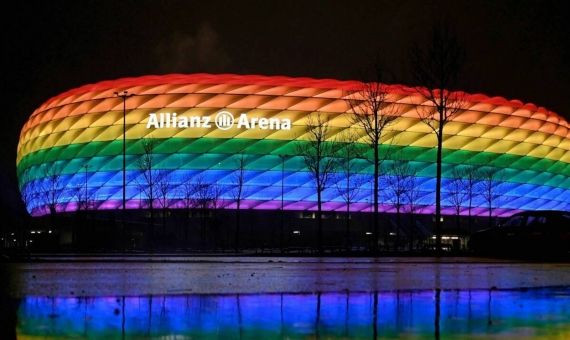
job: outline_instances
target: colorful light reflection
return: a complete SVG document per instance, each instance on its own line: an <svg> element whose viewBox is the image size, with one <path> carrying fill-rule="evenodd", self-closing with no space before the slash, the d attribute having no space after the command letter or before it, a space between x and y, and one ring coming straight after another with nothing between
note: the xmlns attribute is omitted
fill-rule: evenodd
<svg viewBox="0 0 570 340"><path fill-rule="evenodd" d="M343 339L395 338L430 339L436 337L470 339L491 338L502 339L561 339L570 337L570 301L568 288L545 288L524 290L420 291L357 293L270 294L252 295L198 295L77 298L26 297L21 301L16 328L19 339L42 338L157 338L170 337L200 339L220 338L227 339L240 338L244 339L312 338Z"/></svg>

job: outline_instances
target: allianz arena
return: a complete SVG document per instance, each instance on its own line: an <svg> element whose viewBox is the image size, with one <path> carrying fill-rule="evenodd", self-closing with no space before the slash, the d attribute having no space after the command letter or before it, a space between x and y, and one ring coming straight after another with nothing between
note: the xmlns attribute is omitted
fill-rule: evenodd
<svg viewBox="0 0 570 340"><path fill-rule="evenodd" d="M134 95L126 100L126 208L133 209L144 207L140 183L141 171L137 165L142 153L142 141L150 139L157 141L153 150L154 169L169 173L168 207L181 207L182 198L179 188L187 181L201 180L220 186L220 206L229 209L236 208L231 192L239 158L246 154L244 193L241 209L280 209L282 200L284 209L293 211L316 210L317 202L315 184L295 146L307 141L307 115L318 111L326 116L331 127L330 142L340 143L337 137L352 124L350 107L345 99L347 91L358 86L356 82L292 77L195 74L187 75L173 74L120 79L81 86L51 98L34 111L22 129L17 152L17 169L22 195L50 190L57 199L55 211L65 212L78 210L78 192L84 188L92 202L88 209L109 210L122 208L123 134L123 100L113 94L125 90ZM444 133L442 201L444 214L452 214L453 210L446 198L449 183L456 167L470 166L501 171L493 213L498 216L507 216L522 210L570 210L570 138L568 122L554 112L515 100L475 94L465 96L466 106L446 125ZM417 105L429 105L427 100L411 88L390 84L388 100L402 107L401 116L387 129L382 148L388 148L416 169L419 197L420 213L434 212L436 136L418 117ZM359 175L367 179L351 207L352 211L371 211L373 165L363 163ZM323 192L323 209L329 211L346 211L345 201L332 184ZM36 194L25 199L28 211L35 216L48 214L50 210ZM482 193L472 199L473 215L485 215L489 210ZM148 124L154 113L156 122L172 122L173 115L192 117L184 126ZM233 126L217 126L214 121L220 112L230 113L236 120ZM389 198L381 194L380 211L394 212ZM257 124L238 127L237 120L244 113ZM54 169L58 171L58 185L45 185ZM383 164L395 161L389 158ZM467 207L460 213L467 214Z"/></svg>

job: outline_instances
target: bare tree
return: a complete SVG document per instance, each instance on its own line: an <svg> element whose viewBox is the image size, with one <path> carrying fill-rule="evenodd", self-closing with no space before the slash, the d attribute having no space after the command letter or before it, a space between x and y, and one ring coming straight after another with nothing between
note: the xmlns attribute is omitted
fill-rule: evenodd
<svg viewBox="0 0 570 340"><path fill-rule="evenodd" d="M37 195L39 206L49 214L51 225L57 225L57 206L62 203L61 200L64 190L64 186L62 174L63 170L57 163L54 163L49 166L47 165L42 169L43 173L43 177L39 183L38 181L38 186L34 185L33 187L26 188L26 190L37 190ZM27 194L34 196L36 194L28 193Z"/></svg>
<svg viewBox="0 0 570 340"><path fill-rule="evenodd" d="M198 210L200 218L200 240L202 245L204 244L205 232L205 228L206 214L208 210L212 203L211 192L211 184L206 181L203 175L198 175L194 180L193 187L194 185L193 194L193 206Z"/></svg>
<svg viewBox="0 0 570 340"><path fill-rule="evenodd" d="M318 112L314 112L307 117L307 141L300 141L297 145L297 152L302 156L307 167L315 183L317 196L317 246L320 254L322 251L322 196L323 192L329 183L335 168L335 162L334 158L335 152L335 146L333 142L327 140L330 135L328 119L324 113Z"/></svg>
<svg viewBox="0 0 570 340"><path fill-rule="evenodd" d="M190 192L192 192L192 207L198 210L201 222L200 225L200 236L201 242L203 245L205 241L206 221L206 217L213 212L215 214L217 209L221 208L221 203L220 199L222 191L220 186L213 184L206 180L203 174L194 176L192 182Z"/></svg>
<svg viewBox="0 0 570 340"><path fill-rule="evenodd" d="M91 209L93 204L91 194L89 190L88 184L89 176L88 172L89 168L89 164L85 163L82 167L84 171L82 181L78 182L77 186L74 189L74 198L77 205L75 213L75 218L71 226L71 235L72 243L75 244L76 240L77 232L76 234L77 227L84 231L89 230L88 225L90 221L87 217L87 211ZM85 238L86 240L89 238Z"/></svg>
<svg viewBox="0 0 570 340"><path fill-rule="evenodd" d="M224 188L223 186L216 183L212 183L210 187L211 202L211 208L213 211L215 215L219 209L223 209L226 205L227 202L223 199L222 198L222 197L224 193Z"/></svg>
<svg viewBox="0 0 570 340"><path fill-rule="evenodd" d="M410 164L408 170L409 177L406 183L406 189L404 193L405 198L406 202L406 209L409 214L410 219L409 238L409 250L412 251L414 250L414 236L416 229L415 216L418 212L420 206L419 201L421 197L421 193L418 179L417 174L417 169Z"/></svg>
<svg viewBox="0 0 570 340"><path fill-rule="evenodd" d="M245 176L246 172L245 171L247 159L246 155L240 154L236 162L236 169L233 175L233 184L234 186L231 192L232 197L236 207L236 214L234 242L235 251L238 252L239 250L239 244L241 216L241 204L243 199L246 195L245 189L246 189L244 185L246 180Z"/></svg>
<svg viewBox="0 0 570 340"><path fill-rule="evenodd" d="M19 189L20 189L21 198L25 206L29 213L31 213L34 205L40 194L40 192L38 192L37 183L31 174L31 169L27 168L19 177L20 181Z"/></svg>
<svg viewBox="0 0 570 340"><path fill-rule="evenodd" d="M80 214L88 210L90 202L89 203L88 193L85 188L84 184L79 184L75 189L74 195L74 199L77 205L76 209L76 213Z"/></svg>
<svg viewBox="0 0 570 340"><path fill-rule="evenodd" d="M212 214L211 217L211 223L212 227L219 231L220 226L225 223L221 223L219 214L220 210L225 208L228 202L223 198L224 193L229 194L227 191L227 187L216 183L212 183L210 187L211 201L212 202L211 207ZM214 239L214 242L217 242L217 239Z"/></svg>
<svg viewBox="0 0 570 340"><path fill-rule="evenodd" d="M26 209L30 215L37 203L38 195L37 184L38 182L34 180L31 169L28 168L18 175L19 181L19 186L21 197ZM22 228L20 235L20 239L25 241L26 237L21 235L27 235L30 227L31 218L26 218L25 228ZM6 229L2 226L0 229L0 233L5 241L7 238Z"/></svg>
<svg viewBox="0 0 570 340"><path fill-rule="evenodd" d="M395 234L396 240L394 244L395 249L397 250L399 246L399 239L402 229L401 213L407 202L406 201L407 197L406 194L409 189L411 184L410 181L414 180L414 171L408 161L396 160L387 168L386 185L388 193L388 200L393 205L396 210L397 225L397 229Z"/></svg>
<svg viewBox="0 0 570 340"><path fill-rule="evenodd" d="M193 177L192 183L192 187L191 191L193 192L192 201L192 207L202 210L206 210L210 208L213 204L212 191L212 184L208 182L202 173Z"/></svg>
<svg viewBox="0 0 570 340"><path fill-rule="evenodd" d="M88 173L89 165L85 163L82 168L84 169L84 174L82 183L78 183L75 193L75 197L77 204L77 211L82 212L90 209L91 207L92 201L88 186L88 180L89 178Z"/></svg>
<svg viewBox="0 0 570 340"><path fill-rule="evenodd" d="M153 139L143 139L142 144L143 152L137 161L137 166L141 173L141 176L137 184L139 188L141 196L141 204L149 210L150 217L149 224L151 238L154 242L154 204L157 197L157 171L155 170L154 151L157 141Z"/></svg>
<svg viewBox="0 0 570 340"><path fill-rule="evenodd" d="M185 210L185 217L184 240L186 245L188 241L188 232L190 228L191 222L191 213L194 206L194 200L193 200L195 193L195 187L191 180L192 180L192 176L188 176L183 179L183 181L181 185L178 189L181 200L182 205Z"/></svg>
<svg viewBox="0 0 570 340"><path fill-rule="evenodd" d="M162 234L165 235L166 227L166 218L168 213L169 203L169 196L171 195L172 187L170 180L170 177L168 172L164 170L155 170L155 177L156 189L157 201L161 209L162 229Z"/></svg>
<svg viewBox="0 0 570 340"><path fill-rule="evenodd" d="M338 152L337 174L338 180L335 181L336 188L339 194L345 202L346 210L345 218L346 222L345 229L345 243L347 251L351 249L350 232L351 210L351 205L357 198L366 180L363 176L359 176L358 172L363 167L358 163L365 155L365 151L362 144L359 143L359 136L354 129L350 128L341 133L337 142L341 146Z"/></svg>
<svg viewBox="0 0 570 340"><path fill-rule="evenodd" d="M477 194L479 187L479 181L480 174L478 168L474 166L469 166L464 169L463 173L463 177L465 182L465 189L467 196L468 218L468 227L470 235L473 231L472 222L472 215L473 199Z"/></svg>
<svg viewBox="0 0 570 340"><path fill-rule="evenodd" d="M56 164L52 164L51 166L44 168L43 178L40 189L39 193L41 204L47 209L49 214L54 217L57 211L57 206L61 203L60 199L63 193L64 187L62 177L62 168Z"/></svg>
<svg viewBox="0 0 570 340"><path fill-rule="evenodd" d="M492 227L493 223L493 209L495 208L500 197L498 190L500 185L501 173L499 169L493 168L488 168L480 170L480 180L481 192L486 204L488 212L488 228Z"/></svg>
<svg viewBox="0 0 570 340"><path fill-rule="evenodd" d="M401 112L396 105L388 101L389 87L382 82L383 79L382 70L377 62L375 69L375 82L370 82L360 83L358 87L354 89L345 97L352 113L352 118L351 120L354 125L363 129L365 134L365 143L369 145L373 151L373 157L372 161L374 166L373 191L374 233L374 250L378 251L379 231L379 222L378 218L380 169L382 160L380 153L380 148L384 132L389 125L397 119Z"/></svg>
<svg viewBox="0 0 570 340"><path fill-rule="evenodd" d="M414 79L420 86L415 89L428 103L428 105L417 105L417 111L420 118L435 134L437 139L436 172L435 223L436 245L437 252L441 251L441 190L442 168L442 147L444 139L444 127L464 106L465 96L463 92L450 91L456 84L464 60L464 51L457 39L446 25L436 25L433 30L430 43L422 49L418 44L411 49L411 60Z"/></svg>
<svg viewBox="0 0 570 340"><path fill-rule="evenodd" d="M469 199L468 183L465 177L465 172L456 166L452 172L452 177L449 181L447 186L448 188L448 196L447 200L453 208L456 216L456 225L457 229L460 229L460 214L462 209L465 204Z"/></svg>

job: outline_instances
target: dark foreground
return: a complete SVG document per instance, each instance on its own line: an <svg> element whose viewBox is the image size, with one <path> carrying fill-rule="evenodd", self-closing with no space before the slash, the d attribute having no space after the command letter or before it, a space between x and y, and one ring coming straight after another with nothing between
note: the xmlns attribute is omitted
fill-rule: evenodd
<svg viewBox="0 0 570 340"><path fill-rule="evenodd" d="M68 258L54 262L10 264L5 266L8 279L3 301L6 324L4 339L13 336L24 339L99 338L111 339L116 338L236 339L281 338L364 339L377 338L448 339L570 339L570 263L545 264L466 258L384 258L378 259L356 258L230 258L162 257L158 259L134 259L129 257L108 262L104 259L90 258L88 263L83 256L81 263Z"/></svg>

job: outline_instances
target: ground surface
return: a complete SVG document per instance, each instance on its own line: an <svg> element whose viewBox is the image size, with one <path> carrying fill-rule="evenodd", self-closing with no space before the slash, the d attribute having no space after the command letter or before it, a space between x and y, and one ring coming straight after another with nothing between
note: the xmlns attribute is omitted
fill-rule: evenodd
<svg viewBox="0 0 570 340"><path fill-rule="evenodd" d="M139 256L135 257L36 257L43 262L4 264L8 278L6 288L10 297L36 296L135 296L146 295L265 293L294 293L354 291L370 292L375 291L445 289L504 289L561 286L570 286L570 263L527 263L479 258L341 258L223 257Z"/></svg>

